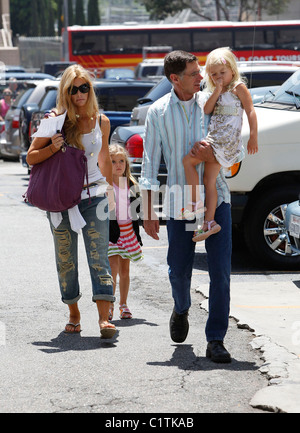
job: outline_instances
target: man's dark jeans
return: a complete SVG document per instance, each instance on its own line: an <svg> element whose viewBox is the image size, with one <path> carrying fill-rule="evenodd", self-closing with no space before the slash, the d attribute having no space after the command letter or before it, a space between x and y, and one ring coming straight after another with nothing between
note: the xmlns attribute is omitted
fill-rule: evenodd
<svg viewBox="0 0 300 433"><path fill-rule="evenodd" d="M209 301L209 314L205 330L207 341L218 340L223 340L227 331L229 315L230 295L230 281L232 242L231 229L231 213L230 204L223 202L216 210L215 219L221 226L221 232L210 236L205 242L207 253L208 270L210 278ZM195 244L192 240L193 235L193 231L187 230L188 222L186 221L171 219L167 221L167 226L169 245L167 261L169 266L169 277L172 288L172 294L175 305L175 310L179 315L185 312L190 308L191 302L190 289L195 250Z"/></svg>

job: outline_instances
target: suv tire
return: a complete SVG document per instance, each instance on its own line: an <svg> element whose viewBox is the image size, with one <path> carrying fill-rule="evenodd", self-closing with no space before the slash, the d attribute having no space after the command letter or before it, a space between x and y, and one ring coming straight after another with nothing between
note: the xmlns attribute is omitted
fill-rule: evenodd
<svg viewBox="0 0 300 433"><path fill-rule="evenodd" d="M258 263L263 263L275 269L280 269L291 270L300 268L300 255L291 252L288 246L290 239L284 224L284 217L287 204L294 201L298 198L300 188L294 185L278 186L270 190L266 190L255 196L248 205L246 211L247 216L244 222L243 230L246 244L249 250Z"/></svg>

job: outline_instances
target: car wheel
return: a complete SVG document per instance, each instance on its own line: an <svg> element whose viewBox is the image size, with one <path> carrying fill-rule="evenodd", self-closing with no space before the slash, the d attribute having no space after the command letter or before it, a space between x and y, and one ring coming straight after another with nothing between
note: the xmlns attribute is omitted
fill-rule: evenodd
<svg viewBox="0 0 300 433"><path fill-rule="evenodd" d="M299 269L300 265L300 255L292 251L290 247L291 240L284 224L284 220L287 204L296 200L299 193L299 187L291 186L286 186L266 191L252 200L252 204L246 210L246 217L243 230L246 244L249 250L258 262L270 266L274 269L284 269L286 270Z"/></svg>

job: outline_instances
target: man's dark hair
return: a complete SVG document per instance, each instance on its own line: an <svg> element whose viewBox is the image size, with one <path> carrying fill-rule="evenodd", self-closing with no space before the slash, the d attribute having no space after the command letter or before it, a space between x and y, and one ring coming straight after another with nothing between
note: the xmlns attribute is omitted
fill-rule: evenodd
<svg viewBox="0 0 300 433"><path fill-rule="evenodd" d="M187 63L198 61L198 58L194 55L185 51L180 50L176 50L169 53L165 56L164 63L164 71L165 75L168 79L170 82L170 76L171 74L175 74L180 75L185 70Z"/></svg>

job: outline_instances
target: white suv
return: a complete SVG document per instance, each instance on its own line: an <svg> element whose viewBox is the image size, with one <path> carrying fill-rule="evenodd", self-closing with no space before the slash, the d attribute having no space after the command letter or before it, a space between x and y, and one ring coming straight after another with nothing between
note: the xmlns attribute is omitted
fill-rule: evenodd
<svg viewBox="0 0 300 433"><path fill-rule="evenodd" d="M155 79L158 80L164 76L164 59L145 59L144 61L138 64L135 70L135 78L139 80L151 79Z"/></svg>
<svg viewBox="0 0 300 433"><path fill-rule="evenodd" d="M258 136L259 152L254 155L247 156L237 168L236 173L228 181L232 199L232 218L234 223L238 224L245 238L246 245L258 262L266 264L276 269L300 269L300 254L291 248L296 242L286 229L285 222L286 204L297 200L300 190L300 68L278 89L274 95L270 93L263 102L255 106L258 122ZM245 118L242 134L245 146L249 136L249 130L248 123Z"/></svg>

